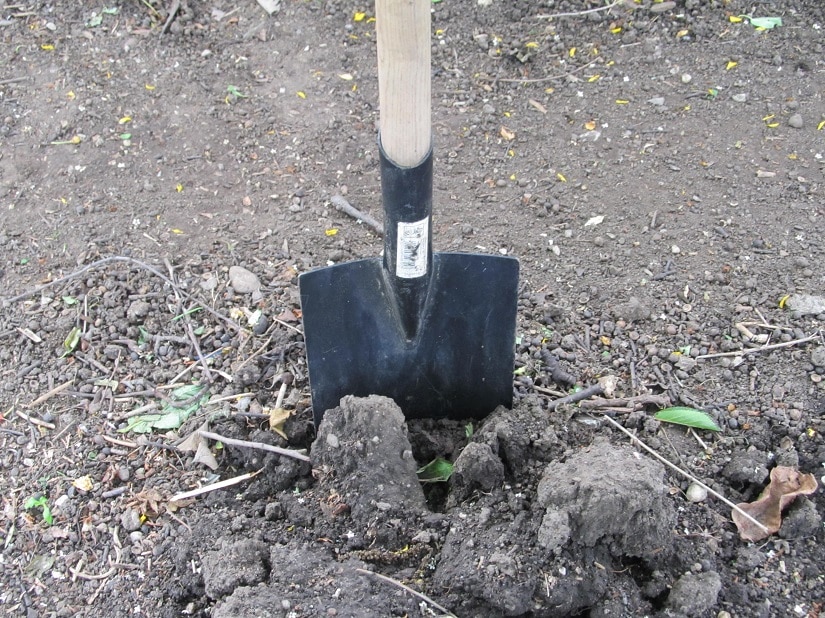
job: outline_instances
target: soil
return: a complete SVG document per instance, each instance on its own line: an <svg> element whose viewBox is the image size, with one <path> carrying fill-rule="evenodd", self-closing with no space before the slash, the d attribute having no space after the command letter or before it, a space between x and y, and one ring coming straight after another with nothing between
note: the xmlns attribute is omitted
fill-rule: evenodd
<svg viewBox="0 0 825 618"><path fill-rule="evenodd" d="M824 219L825 9L819 0L637 2L635 10L594 1L442 0L433 4L434 238L436 249L513 255L521 261L514 405L476 423L406 419L390 400L347 398L313 427L296 276L314 267L379 255L383 243L377 231L332 206L336 194L380 221L373 7L355 0L281 0L270 17L257 2L121 0L110 5L61 1L6 4L0 20L0 280L4 300L0 313L2 544L0 556L0 610L11 616L438 616L808 616L820 616L825 588L825 499L820 491L793 501L777 534L755 544L741 541L726 505L713 495L693 503L685 497L690 483L607 423L606 413L666 458L734 502L755 500L778 464L822 477L825 462ZM309 452L310 461L209 440L217 467L174 446L205 422L219 435ZM652 417L668 404L705 410L723 430L690 432ZM616 379L614 397L557 405L556 399L609 375ZM419 483L416 470L439 456L455 465L449 482ZM173 495L257 471L245 482L172 503ZM163 413L167 426L136 434L135 418L142 412ZM760 29L749 18L782 17L781 26ZM807 308L781 301L795 293L813 296ZM290 416L269 426L280 408Z"/></svg>

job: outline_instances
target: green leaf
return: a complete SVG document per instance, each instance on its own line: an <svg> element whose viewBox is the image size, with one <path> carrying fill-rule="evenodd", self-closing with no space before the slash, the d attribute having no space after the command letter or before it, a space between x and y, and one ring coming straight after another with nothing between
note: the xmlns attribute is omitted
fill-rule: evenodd
<svg viewBox="0 0 825 618"><path fill-rule="evenodd" d="M678 406L666 408L657 412L654 416L657 420L710 431L722 431L719 427L708 414L695 408Z"/></svg>
<svg viewBox="0 0 825 618"><path fill-rule="evenodd" d="M50 509L47 504L43 504L42 509L42 517L45 523L50 526L53 524L53 517Z"/></svg>
<svg viewBox="0 0 825 618"><path fill-rule="evenodd" d="M24 509L28 510L36 508L41 508L43 521L50 526L53 522L53 517L50 509L48 505L48 499L44 496L35 497L31 496L24 504Z"/></svg>
<svg viewBox="0 0 825 618"><path fill-rule="evenodd" d="M78 304L79 300L74 297L66 295L67 296L62 296L62 299L64 303L68 306L72 306Z"/></svg>
<svg viewBox="0 0 825 618"><path fill-rule="evenodd" d="M166 430L179 428L190 416L196 412L208 401L210 396L208 390L197 384L192 384L180 387L171 392L168 402L164 401L160 412L132 417L125 428L118 430L120 434L130 432L137 433L148 433L154 430ZM202 392L202 397L197 395Z"/></svg>
<svg viewBox="0 0 825 618"><path fill-rule="evenodd" d="M248 98L247 95L242 94L235 85L228 85L227 87L227 91L229 94L239 98Z"/></svg>
<svg viewBox="0 0 825 618"><path fill-rule="evenodd" d="M748 19L751 25L757 28L772 29L777 26L782 26L782 17L760 17L752 18L749 16L741 16Z"/></svg>
<svg viewBox="0 0 825 618"><path fill-rule="evenodd" d="M104 7L102 10L102 14L114 15L118 14L119 10L117 7L113 7L109 8Z"/></svg>
<svg viewBox="0 0 825 618"><path fill-rule="evenodd" d="M65 339L63 343L64 348L64 352L63 357L67 356L73 352L77 347L80 341L81 335L81 329L75 325Z"/></svg>
<svg viewBox="0 0 825 618"><path fill-rule="evenodd" d="M95 14L86 22L86 26L91 28L99 26L102 24L103 16L102 12L99 14Z"/></svg>
<svg viewBox="0 0 825 618"><path fill-rule="evenodd" d="M130 133L121 133L120 135L119 133L119 138L124 141L126 140L130 140L132 136L132 134Z"/></svg>
<svg viewBox="0 0 825 618"><path fill-rule="evenodd" d="M474 427L472 422L468 423L464 426L464 428L465 436L468 440L472 438L474 431Z"/></svg>
<svg viewBox="0 0 825 618"><path fill-rule="evenodd" d="M419 481L423 483L432 482L444 482L448 480L452 474L454 467L452 463L440 457L438 457L417 471Z"/></svg>
<svg viewBox="0 0 825 618"><path fill-rule="evenodd" d="M201 312L202 308L198 306L195 306L172 318L171 321L173 322L185 317L194 313Z"/></svg>
<svg viewBox="0 0 825 618"><path fill-rule="evenodd" d="M47 501L46 496L41 496L37 497L31 496L24 504L24 509L29 510L38 507L42 507Z"/></svg>

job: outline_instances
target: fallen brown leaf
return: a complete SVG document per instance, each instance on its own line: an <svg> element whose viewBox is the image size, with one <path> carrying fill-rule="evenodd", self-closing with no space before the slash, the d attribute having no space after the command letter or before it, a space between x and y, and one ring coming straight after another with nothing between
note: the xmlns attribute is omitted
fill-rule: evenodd
<svg viewBox="0 0 825 618"><path fill-rule="evenodd" d="M770 482L756 501L749 503L739 503L737 506L766 527L767 531L760 528L746 518L736 510L732 510L732 518L742 539L748 541L759 541L778 531L781 525L781 512L787 506L798 496L812 494L817 488L817 483L813 474L804 474L793 468L784 466L778 466L770 472Z"/></svg>

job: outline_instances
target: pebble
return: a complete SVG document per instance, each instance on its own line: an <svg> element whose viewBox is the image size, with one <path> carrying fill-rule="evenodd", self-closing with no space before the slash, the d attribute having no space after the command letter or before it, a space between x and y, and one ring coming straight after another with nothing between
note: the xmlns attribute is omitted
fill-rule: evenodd
<svg viewBox="0 0 825 618"><path fill-rule="evenodd" d="M133 532L139 529L141 525L140 514L136 509L128 509L122 513L120 520L121 526L128 532Z"/></svg>
<svg viewBox="0 0 825 618"><path fill-rule="evenodd" d="M649 9L651 13L662 13L671 10L676 7L676 2L671 0L667 0L658 4L652 5Z"/></svg>
<svg viewBox="0 0 825 618"><path fill-rule="evenodd" d="M692 77L689 73L685 73L681 75L681 80L683 84L687 84L691 82L692 81Z"/></svg>
<svg viewBox="0 0 825 618"><path fill-rule="evenodd" d="M229 276L230 284L235 291L242 294L255 292L259 290L261 286L259 278L252 272L240 266L232 266L229 270Z"/></svg>
<svg viewBox="0 0 825 618"><path fill-rule="evenodd" d="M737 93L732 96L733 101L740 103L744 103L748 101L749 95L746 93Z"/></svg>
<svg viewBox="0 0 825 618"><path fill-rule="evenodd" d="M127 318L132 322L141 322L149 313L151 306L146 300L136 300L132 302L127 310Z"/></svg>
<svg viewBox="0 0 825 618"><path fill-rule="evenodd" d="M801 115L797 113L798 114L793 114L789 117L787 122L790 127L794 128L799 129L803 128L804 124L803 119Z"/></svg>
<svg viewBox="0 0 825 618"><path fill-rule="evenodd" d="M686 492L686 496L687 500L691 502L696 503L702 502L707 499L708 494L707 489L700 485L696 483L691 483Z"/></svg>

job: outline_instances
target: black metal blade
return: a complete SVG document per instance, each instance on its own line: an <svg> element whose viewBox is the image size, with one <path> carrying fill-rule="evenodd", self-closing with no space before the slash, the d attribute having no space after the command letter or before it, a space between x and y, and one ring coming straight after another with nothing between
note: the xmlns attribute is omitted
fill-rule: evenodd
<svg viewBox="0 0 825 618"><path fill-rule="evenodd" d="M414 338L408 341L380 259L369 259L323 268L301 275L299 280L310 382L316 425L325 411L338 405L341 396L379 394L393 398L408 418L482 418L500 405L511 406L519 261L513 258L478 254L442 253L433 255L433 269L421 322Z"/></svg>

